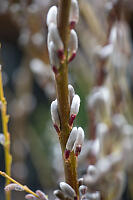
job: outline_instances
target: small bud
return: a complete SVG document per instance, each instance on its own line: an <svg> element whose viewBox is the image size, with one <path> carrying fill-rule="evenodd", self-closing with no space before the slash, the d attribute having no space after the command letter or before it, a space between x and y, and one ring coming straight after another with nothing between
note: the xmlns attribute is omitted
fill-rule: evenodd
<svg viewBox="0 0 133 200"><path fill-rule="evenodd" d="M95 176L97 171L95 166L93 165L89 165L87 169L87 172L88 174L93 176L94 174Z"/></svg>
<svg viewBox="0 0 133 200"><path fill-rule="evenodd" d="M35 58L31 60L30 63L30 68L33 73L37 76L39 77L41 75L46 73L45 66L46 68L46 66L42 60L37 58Z"/></svg>
<svg viewBox="0 0 133 200"><path fill-rule="evenodd" d="M39 197L41 200L48 200L47 196L40 190L37 190L36 193Z"/></svg>
<svg viewBox="0 0 133 200"><path fill-rule="evenodd" d="M126 23L124 22L116 22L112 28L110 32L110 34L109 39L111 44L112 43L114 45L114 49L111 58L111 62L113 66L114 66L116 71L115 70L115 75L119 74L121 78L125 70L125 66L127 66L129 62L129 58L131 54L130 36L130 32L128 27Z"/></svg>
<svg viewBox="0 0 133 200"><path fill-rule="evenodd" d="M79 153L80 155L81 149L81 145L77 145L75 149L75 154L78 158Z"/></svg>
<svg viewBox="0 0 133 200"><path fill-rule="evenodd" d="M55 75L59 74L58 73L58 70L56 66L54 65L52 68Z"/></svg>
<svg viewBox="0 0 133 200"><path fill-rule="evenodd" d="M73 52L71 56L72 57L70 57L68 62L70 62L75 58L76 54L76 52Z"/></svg>
<svg viewBox="0 0 133 200"><path fill-rule="evenodd" d="M115 43L117 39L117 33L118 35L117 31L118 32L116 24L112 27L112 28L110 32L109 39L109 43L114 44Z"/></svg>
<svg viewBox="0 0 133 200"><path fill-rule="evenodd" d="M57 7L56 6L52 6L49 10L47 16L47 21L46 19L47 23L46 21L48 27L51 23L57 24Z"/></svg>
<svg viewBox="0 0 133 200"><path fill-rule="evenodd" d="M85 197L86 195L86 199L93 200L100 200L100 192L97 191L93 193L86 193Z"/></svg>
<svg viewBox="0 0 133 200"><path fill-rule="evenodd" d="M37 200L37 199L34 195L30 194L26 194L28 195L25 195L25 199L30 200Z"/></svg>
<svg viewBox="0 0 133 200"><path fill-rule="evenodd" d="M123 165L124 164L123 160L123 156L122 153L117 154L113 153L109 155L108 158L111 164L111 169L114 169L115 171L115 168L119 168L118 167Z"/></svg>
<svg viewBox="0 0 133 200"><path fill-rule="evenodd" d="M58 57L62 60L64 59L64 48L63 43L61 39L56 25L52 23L53 24L50 24L49 28L48 43L50 43L52 41L54 44L54 48L56 49Z"/></svg>
<svg viewBox="0 0 133 200"><path fill-rule="evenodd" d="M83 185L83 178L79 178L78 181L79 186Z"/></svg>
<svg viewBox="0 0 133 200"><path fill-rule="evenodd" d="M99 159L96 164L96 167L100 175L100 176L104 176L110 171L112 163L111 163L109 158L107 155L106 157Z"/></svg>
<svg viewBox="0 0 133 200"><path fill-rule="evenodd" d="M82 185L79 187L79 190L82 196L83 195L87 192L88 187L87 189L87 186L83 185Z"/></svg>
<svg viewBox="0 0 133 200"><path fill-rule="evenodd" d="M75 95L74 95L71 106L70 111L70 119L69 124L72 125L75 118L79 111L80 103L80 98L77 94Z"/></svg>
<svg viewBox="0 0 133 200"><path fill-rule="evenodd" d="M40 48L42 46L44 39L43 35L41 34L43 33L37 32L35 33L31 36L31 40L32 44L36 46L38 48Z"/></svg>
<svg viewBox="0 0 133 200"><path fill-rule="evenodd" d="M5 186L4 190L7 191L5 192L13 190L18 191L24 191L24 189L19 185L14 183L10 183L12 184L7 184L9 185Z"/></svg>
<svg viewBox="0 0 133 200"><path fill-rule="evenodd" d="M65 195L72 199L77 196L76 195L76 194L74 190L71 186L64 182L60 182L60 187L62 191L63 191Z"/></svg>
<svg viewBox="0 0 133 200"><path fill-rule="evenodd" d="M122 133L124 136L128 136L128 137L132 136L133 132L133 126L129 124L126 124L123 126Z"/></svg>
<svg viewBox="0 0 133 200"><path fill-rule="evenodd" d="M51 35L48 31L47 40L47 46L49 51L50 46L50 42L52 42Z"/></svg>
<svg viewBox="0 0 133 200"><path fill-rule="evenodd" d="M88 102L88 106L91 111L95 112L96 116L96 117L99 121L102 117L102 119L106 119L110 116L111 112L111 108L113 97L111 96L109 88L105 86L101 86L99 87L95 87L92 92L89 96Z"/></svg>
<svg viewBox="0 0 133 200"><path fill-rule="evenodd" d="M105 150L103 149L107 149L106 148L105 144L107 144L108 147L107 141L109 141L109 137L108 139L109 133L109 126L108 128L107 124L103 123L98 123L96 126L96 133L97 139L99 142L99 151L101 151L101 152Z"/></svg>
<svg viewBox="0 0 133 200"><path fill-rule="evenodd" d="M77 127L74 127L71 132L68 139L66 146L65 155L65 159L68 159L71 151L72 151L74 144L76 140L78 130Z"/></svg>
<svg viewBox="0 0 133 200"><path fill-rule="evenodd" d="M67 149L71 151L72 149L77 136L78 131L77 127L74 127L71 132L68 139L66 146L66 150Z"/></svg>
<svg viewBox="0 0 133 200"><path fill-rule="evenodd" d="M127 123L125 117L121 114L115 114L114 116L113 114L112 120L112 124L114 128L118 131L121 131L126 123Z"/></svg>
<svg viewBox="0 0 133 200"><path fill-rule="evenodd" d="M69 125L72 126L74 119L75 121L76 115L74 114L72 114L69 121Z"/></svg>
<svg viewBox="0 0 133 200"><path fill-rule="evenodd" d="M58 72L59 62L60 64L59 58L58 58L54 43L51 41L49 44L48 51L49 49L49 55L50 63L52 67L55 74L59 73Z"/></svg>
<svg viewBox="0 0 133 200"><path fill-rule="evenodd" d="M70 14L69 21L70 25L70 29L74 29L75 25L78 23L79 17L79 8L77 0L72 0L71 3Z"/></svg>
<svg viewBox="0 0 133 200"><path fill-rule="evenodd" d="M80 103L80 98L77 94L75 95L74 96L72 102L71 108L70 111L70 115L73 114L77 115L79 111Z"/></svg>
<svg viewBox="0 0 133 200"><path fill-rule="evenodd" d="M4 146L5 144L5 137L3 133L0 133L0 144Z"/></svg>
<svg viewBox="0 0 133 200"><path fill-rule="evenodd" d="M78 40L77 33L73 30L71 30L70 35L70 39L68 48L69 54L69 62L71 62L74 58L76 55L76 54L78 47Z"/></svg>
<svg viewBox="0 0 133 200"><path fill-rule="evenodd" d="M97 183L98 180L99 182L99 175L98 171L95 172L97 173L93 175L89 174L85 175L83 180L83 184L88 186L88 188L92 186Z"/></svg>
<svg viewBox="0 0 133 200"><path fill-rule="evenodd" d="M51 115L54 126L58 134L60 131L60 121L58 111L58 106L57 99L51 103Z"/></svg>
<svg viewBox="0 0 133 200"><path fill-rule="evenodd" d="M75 94L75 92L73 87L70 83L68 86L69 98L69 104L71 105L73 98Z"/></svg>
<svg viewBox="0 0 133 200"><path fill-rule="evenodd" d="M69 158L70 154L71 151L67 149L65 149L64 156L66 160Z"/></svg>
<svg viewBox="0 0 133 200"><path fill-rule="evenodd" d="M107 58L112 54L113 50L113 44L109 44L105 46L104 47L98 48L96 54L102 59L106 59Z"/></svg>
<svg viewBox="0 0 133 200"><path fill-rule="evenodd" d="M57 51L58 58L62 61L60 62L63 62L65 58L64 51L65 50L61 49Z"/></svg>
<svg viewBox="0 0 133 200"><path fill-rule="evenodd" d="M105 135L109 130L108 126L104 123L98 123L96 127L96 134L98 138L99 139L100 139L105 136Z"/></svg>
<svg viewBox="0 0 133 200"><path fill-rule="evenodd" d="M65 199L65 196L61 190L55 190L53 194L58 198L61 199Z"/></svg>
<svg viewBox="0 0 133 200"><path fill-rule="evenodd" d="M97 87L93 89L92 93L89 97L89 101L88 104L89 102L89 107L93 109L97 107L105 106L103 105L110 102L110 92L108 88L106 87Z"/></svg>
<svg viewBox="0 0 133 200"><path fill-rule="evenodd" d="M82 128L80 127L79 126L76 140L74 144L74 152L77 157L80 153L81 151L81 150L84 140L84 132Z"/></svg>

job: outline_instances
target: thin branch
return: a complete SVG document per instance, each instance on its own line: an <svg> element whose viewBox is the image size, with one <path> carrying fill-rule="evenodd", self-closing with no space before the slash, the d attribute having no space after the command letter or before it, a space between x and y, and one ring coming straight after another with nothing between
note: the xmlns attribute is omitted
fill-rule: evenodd
<svg viewBox="0 0 133 200"><path fill-rule="evenodd" d="M58 25L60 35L64 45L65 55L66 58L64 62L60 67L59 72L56 76L56 86L57 96L59 108L59 113L61 124L61 133L59 137L61 147L62 151L62 155L64 162L65 181L70 185L72 186L75 191L77 195L77 198L79 195L77 178L77 166L76 157L75 157L73 152L71 153L70 158L67 162L64 158L64 152L66 144L67 141L71 130L71 128L69 125L69 119L70 109L68 99L68 70L67 55L67 51L69 36L70 29L69 28L69 14L70 10L71 0L60 0L59 6Z"/></svg>
<svg viewBox="0 0 133 200"><path fill-rule="evenodd" d="M4 95L2 80L2 68L0 65L0 100L2 104L1 110L2 124L3 132L5 139L4 151L5 155L5 168L6 172L10 177L11 173L11 167L12 157L10 153L10 136L8 130L8 124L9 116L7 114L7 103L5 98ZM10 193L9 193L7 194L6 195L6 200L10 200ZM6 185L7 185L11 182L8 180L6 180Z"/></svg>
<svg viewBox="0 0 133 200"><path fill-rule="evenodd" d="M24 186L9 176L4 172L0 171L0 175L4 177L11 182L12 182L18 185L22 188L25 190L23 191L27 191L26 192L31 194L38 198L39 198L39 196L31 190L25 185Z"/></svg>

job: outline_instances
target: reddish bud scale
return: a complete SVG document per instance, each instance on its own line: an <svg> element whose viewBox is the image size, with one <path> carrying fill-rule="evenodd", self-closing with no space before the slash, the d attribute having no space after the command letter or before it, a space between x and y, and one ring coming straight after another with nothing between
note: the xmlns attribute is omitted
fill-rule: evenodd
<svg viewBox="0 0 133 200"><path fill-rule="evenodd" d="M56 76L58 73L58 68L57 70L56 66L53 66L52 68L54 73L55 73Z"/></svg>
<svg viewBox="0 0 133 200"><path fill-rule="evenodd" d="M72 126L74 119L75 121L76 115L74 114L72 114L69 121L69 125Z"/></svg>
<svg viewBox="0 0 133 200"><path fill-rule="evenodd" d="M86 193L86 189L83 189L82 192L82 194L85 194Z"/></svg>
<svg viewBox="0 0 133 200"><path fill-rule="evenodd" d="M74 54L73 52L71 56L68 61L69 62L70 62L75 58L76 54L76 52L74 52Z"/></svg>
<svg viewBox="0 0 133 200"><path fill-rule="evenodd" d="M81 150L81 146L79 146L81 145L77 146L75 152L75 156L78 156L80 154Z"/></svg>
<svg viewBox="0 0 133 200"><path fill-rule="evenodd" d="M35 196L31 194L27 194L25 197L25 199L30 200L36 200L36 197Z"/></svg>
<svg viewBox="0 0 133 200"><path fill-rule="evenodd" d="M70 30L75 28L76 23L74 22L76 21L71 21L70 24Z"/></svg>
<svg viewBox="0 0 133 200"><path fill-rule="evenodd" d="M70 155L70 150L68 150L66 149L64 153L65 160L66 159L68 159Z"/></svg>
<svg viewBox="0 0 133 200"><path fill-rule="evenodd" d="M44 194L41 190L37 190L36 193L40 198L40 200L48 200L47 196L45 194L45 192Z"/></svg>
<svg viewBox="0 0 133 200"><path fill-rule="evenodd" d="M87 186L83 185L82 184L79 188L79 190L81 194L81 195L85 195L87 191Z"/></svg>
<svg viewBox="0 0 133 200"><path fill-rule="evenodd" d="M57 133L58 133L59 135L60 131L59 127L55 124L54 123L54 127Z"/></svg>
<svg viewBox="0 0 133 200"><path fill-rule="evenodd" d="M57 53L58 56L61 61L64 61L65 57L64 52L63 50L58 50Z"/></svg>

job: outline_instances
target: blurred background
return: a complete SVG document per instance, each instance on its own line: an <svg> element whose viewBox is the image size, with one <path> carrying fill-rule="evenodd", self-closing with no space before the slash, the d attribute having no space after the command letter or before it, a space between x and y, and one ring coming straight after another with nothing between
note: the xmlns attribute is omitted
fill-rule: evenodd
<svg viewBox="0 0 133 200"><path fill-rule="evenodd" d="M3 68L3 81L5 94L8 105L8 112L10 116L9 129L11 136L11 153L13 158L12 167L12 177L33 190L41 189L53 199L53 190L58 187L57 184L60 180L63 180L63 171L57 135L52 125L50 114L50 107L51 101L55 99L55 86L54 75L49 64L49 60L46 43L47 37L46 16L49 8L59 2L55 0L0 0L0 41L1 45L0 56L0 62ZM87 105L87 98L90 91L95 82L96 76L95 66L97 65L98 61L94 54L96 45L103 45L106 40L108 29L108 13L109 5L107 0L82 0L79 2L80 10L80 19L76 28L79 40L79 45L78 54L73 62L69 65L69 81L74 87L76 92L81 98L81 104L80 111L77 117L75 124L84 128L87 140L90 136L90 116ZM131 95L133 91L133 81L132 77L133 73L132 67L133 63L132 40L133 30L133 7L132 0L124 0L124 18L129 27L130 33L131 54L128 60L127 67L127 72L128 89ZM81 160L78 171L79 177L85 173L88 163L88 159ZM0 170L4 171L4 154L3 147L0 145ZM4 178L0 177L0 200L4 200ZM131 199L131 193L127 183L123 193L123 199ZM24 200L24 193L12 192L12 196L14 200ZM130 120L131 122L133 113L130 111Z"/></svg>

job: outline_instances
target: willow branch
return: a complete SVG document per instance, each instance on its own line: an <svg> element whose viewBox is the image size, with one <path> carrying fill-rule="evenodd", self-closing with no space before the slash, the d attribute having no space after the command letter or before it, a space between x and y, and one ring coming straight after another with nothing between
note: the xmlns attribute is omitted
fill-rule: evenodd
<svg viewBox="0 0 133 200"><path fill-rule="evenodd" d="M56 86L57 96L59 108L59 113L61 125L61 133L59 137L64 163L65 181L70 185L71 185L76 192L78 197L79 194L78 189L77 177L77 173L76 169L77 169L76 159L73 152L71 153L70 158L67 162L64 158L64 152L66 144L67 141L71 130L71 128L69 125L69 119L70 109L68 99L68 71L67 54L67 50L70 30L69 29L69 14L71 2L71 0L60 0L59 6L58 25L59 33L64 45L65 55L66 58L63 64L60 65L59 73L56 76Z"/></svg>
<svg viewBox="0 0 133 200"><path fill-rule="evenodd" d="M25 190L26 192L31 194L38 198L39 198L39 196L31 190L25 185L24 186L9 176L4 172L0 171L0 175L4 177L11 182L12 182L18 185L22 188L23 188L24 192Z"/></svg>

